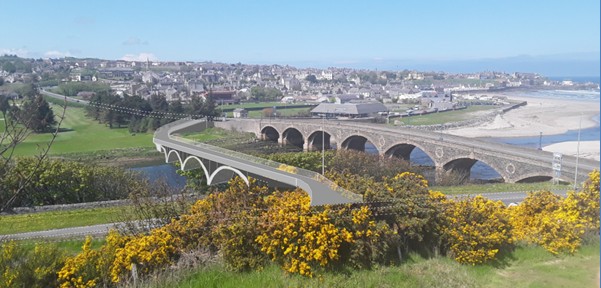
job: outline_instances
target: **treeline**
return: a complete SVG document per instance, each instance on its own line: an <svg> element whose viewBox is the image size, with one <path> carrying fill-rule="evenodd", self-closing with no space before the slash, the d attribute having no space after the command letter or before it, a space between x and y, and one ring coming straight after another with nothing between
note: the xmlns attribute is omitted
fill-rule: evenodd
<svg viewBox="0 0 601 288"><path fill-rule="evenodd" d="M69 96L76 96L80 92L108 93L110 92L110 85L104 83L96 82L67 82L59 85L53 90L59 94Z"/></svg>
<svg viewBox="0 0 601 288"><path fill-rule="evenodd" d="M121 97L105 91L101 91L90 98L90 104L86 109L87 115L101 123L107 124L110 128L117 127L128 126L130 132L134 133L139 132L146 132L156 130L161 126L181 118L185 118L180 114L185 114L189 115L193 118L211 118L217 116L216 104L212 97L202 98L194 95L189 103L183 104L180 101L168 102L164 96L160 95L153 95L147 100L137 96L130 96L126 94Z"/></svg>
<svg viewBox="0 0 601 288"><path fill-rule="evenodd" d="M99 166L71 161L55 160L44 160L40 162L35 158L19 158L13 162L8 162L6 167L0 167L1 171L6 171L0 181L0 209L9 210L14 207L26 207L46 205L68 204L121 199L125 199L133 192L148 189L148 184L140 179L135 173L120 168Z"/></svg>

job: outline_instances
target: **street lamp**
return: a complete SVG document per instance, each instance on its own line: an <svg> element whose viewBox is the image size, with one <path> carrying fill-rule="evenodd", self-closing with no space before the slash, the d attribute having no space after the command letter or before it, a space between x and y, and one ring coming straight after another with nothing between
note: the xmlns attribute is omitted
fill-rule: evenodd
<svg viewBox="0 0 601 288"><path fill-rule="evenodd" d="M577 141L577 148L576 163L573 188L574 188L575 191L577 187L577 178L578 174L579 158L580 140L581 133L582 117L582 112L580 115L579 127Z"/></svg>
<svg viewBox="0 0 601 288"><path fill-rule="evenodd" d="M321 126L322 134L322 175L326 174L325 173L325 129L324 131L325 123L325 116L327 116L327 112L326 114L323 118L322 116L322 128Z"/></svg>

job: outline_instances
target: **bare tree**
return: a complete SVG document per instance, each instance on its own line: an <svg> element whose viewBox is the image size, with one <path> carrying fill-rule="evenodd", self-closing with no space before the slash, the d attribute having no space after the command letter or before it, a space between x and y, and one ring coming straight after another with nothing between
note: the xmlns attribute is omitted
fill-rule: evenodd
<svg viewBox="0 0 601 288"><path fill-rule="evenodd" d="M7 186L7 175L14 172L13 165L16 148L33 132L28 124L34 119L25 113L19 113L19 108L15 99L0 99L0 111L3 117L3 130L0 136L0 191L4 191L6 197L1 197L7 199L0 203L0 212L10 211L12 204L23 191L26 186L30 183L35 175L41 172L38 165L34 166L35 168L27 172L19 172L18 179L11 179L17 181L16 185ZM64 102L59 106L62 110L57 119L56 125L50 134L51 134L50 140L44 144L38 145L38 152L35 157L38 164L48 157L48 153L58 134L61 124L65 117L65 113L67 108L66 96Z"/></svg>

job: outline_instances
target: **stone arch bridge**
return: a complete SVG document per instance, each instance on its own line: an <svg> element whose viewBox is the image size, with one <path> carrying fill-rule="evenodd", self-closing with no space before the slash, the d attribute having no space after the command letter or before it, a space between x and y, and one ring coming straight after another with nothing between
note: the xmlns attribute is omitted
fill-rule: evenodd
<svg viewBox="0 0 601 288"><path fill-rule="evenodd" d="M555 173L552 167L553 153L503 144L487 142L476 139L405 128L389 127L381 125L331 120L265 119L247 119L231 120L227 121L214 123L216 127L254 133L258 138L301 147L306 151L321 150L323 145L327 150L334 146L343 149L365 150L365 144L369 141L374 145L380 155L386 157L398 157L408 160L413 149L417 147L431 158L439 175L444 172L455 171L468 175L471 168L477 161L483 162L499 173L506 183L553 179ZM574 181L576 166L578 161L578 172L577 181L584 181L593 169L599 169L599 161L563 156L560 180L570 182Z"/></svg>

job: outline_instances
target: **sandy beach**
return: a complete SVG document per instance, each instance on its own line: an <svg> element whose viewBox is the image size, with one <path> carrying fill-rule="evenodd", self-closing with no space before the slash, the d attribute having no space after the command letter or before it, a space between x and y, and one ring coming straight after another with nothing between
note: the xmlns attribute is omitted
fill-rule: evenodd
<svg viewBox="0 0 601 288"><path fill-rule="evenodd" d="M468 137L513 137L538 136L541 132L545 135L563 134L569 130L578 130L581 122L582 129L598 126L598 123L592 119L600 113L599 101L584 101L527 97L520 97L518 92L509 95L503 94L512 100L527 101L527 105L514 109L496 117L493 121L483 124L478 127L471 127L447 130L446 133ZM580 148L581 156L599 160L599 141L581 142ZM576 143L564 142L544 147L544 150L562 153L568 155L576 155Z"/></svg>
<svg viewBox="0 0 601 288"><path fill-rule="evenodd" d="M546 151L560 153L565 155L578 156L583 158L594 159L598 161L600 160L600 141L581 141L578 147L578 142L574 141L568 141L570 142L565 142L544 146L542 150Z"/></svg>

